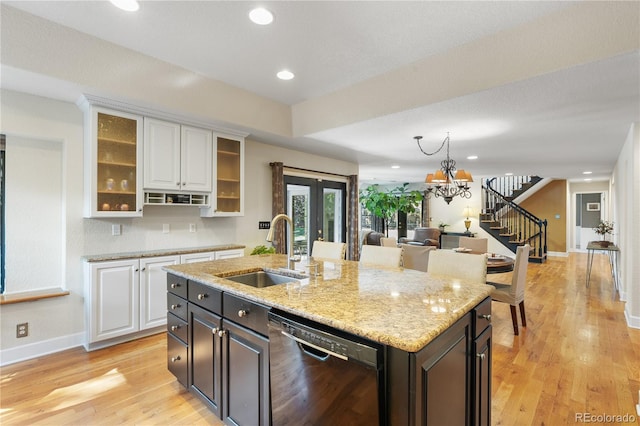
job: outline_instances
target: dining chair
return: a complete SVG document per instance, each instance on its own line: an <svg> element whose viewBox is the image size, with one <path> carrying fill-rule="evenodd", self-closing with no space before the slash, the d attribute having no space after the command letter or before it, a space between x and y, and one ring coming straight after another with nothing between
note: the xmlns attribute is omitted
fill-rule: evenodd
<svg viewBox="0 0 640 426"><path fill-rule="evenodd" d="M313 242L311 256L316 258L337 259L341 260L345 258L346 250L346 243L337 242L333 242L319 241L317 240Z"/></svg>
<svg viewBox="0 0 640 426"><path fill-rule="evenodd" d="M526 319L524 303L527 270L528 266L528 258L530 247L529 245L524 245L517 248L511 284L507 284L488 282L487 283L495 287L491 295L492 300L509 304L510 306L514 332L515 336L519 334L516 309L516 305L519 305L522 324L523 327L526 327Z"/></svg>
<svg viewBox="0 0 640 426"><path fill-rule="evenodd" d="M402 249L398 247L388 247L368 245L363 245L360 256L360 263L381 266L399 267L401 265L402 253Z"/></svg>
<svg viewBox="0 0 640 426"><path fill-rule="evenodd" d="M471 249L475 253L488 253L488 238L480 238L460 236L458 246L461 247Z"/></svg>
<svg viewBox="0 0 640 426"><path fill-rule="evenodd" d="M392 237L381 237L380 240L381 246L392 247L396 247L398 246L397 239Z"/></svg>
<svg viewBox="0 0 640 426"><path fill-rule="evenodd" d="M431 251L436 250L436 246L420 246L408 244L402 244L399 246L403 249L402 256L402 265L404 268L427 272L428 268L429 255Z"/></svg>
<svg viewBox="0 0 640 426"><path fill-rule="evenodd" d="M451 250L436 249L429 254L428 267L428 271L430 275L459 279L465 281L485 284L487 272L487 254L475 254L457 253Z"/></svg>

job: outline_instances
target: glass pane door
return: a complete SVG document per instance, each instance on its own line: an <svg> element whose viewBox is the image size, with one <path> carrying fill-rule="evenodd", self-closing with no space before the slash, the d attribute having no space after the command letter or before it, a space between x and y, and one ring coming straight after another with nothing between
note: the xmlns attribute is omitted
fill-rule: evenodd
<svg viewBox="0 0 640 426"><path fill-rule="evenodd" d="M304 257L308 255L311 251L314 240L322 240L334 242L346 242L346 183L297 177L285 176L285 181L287 205L287 214L292 217L294 225L294 251Z"/></svg>

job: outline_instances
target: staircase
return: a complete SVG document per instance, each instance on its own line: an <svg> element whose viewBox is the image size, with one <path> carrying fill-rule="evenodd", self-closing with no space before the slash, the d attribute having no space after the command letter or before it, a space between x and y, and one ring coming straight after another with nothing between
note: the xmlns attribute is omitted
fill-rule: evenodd
<svg viewBox="0 0 640 426"><path fill-rule="evenodd" d="M542 263L546 261L547 255L547 239L546 235L547 225L546 219L542 220L517 204L514 200L523 194L543 179L537 176L508 176L510 177L488 179L482 184L483 194L483 210L480 216L480 226L506 247L515 252L518 246L527 244L531 246L529 262Z"/></svg>

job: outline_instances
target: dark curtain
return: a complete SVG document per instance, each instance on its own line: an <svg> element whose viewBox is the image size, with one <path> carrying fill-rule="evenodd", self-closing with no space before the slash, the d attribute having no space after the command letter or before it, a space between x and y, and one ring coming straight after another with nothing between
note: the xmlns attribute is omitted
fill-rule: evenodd
<svg viewBox="0 0 640 426"><path fill-rule="evenodd" d="M360 248L359 243L359 200L358 179L358 175L352 175L348 177L348 194L347 243L348 244L347 259L351 260L355 260L359 259L359 252Z"/></svg>
<svg viewBox="0 0 640 426"><path fill-rule="evenodd" d="M284 187L283 164L282 162L272 162L270 164L272 171L272 217L285 212L284 195ZM276 225L273 244L276 248L277 253L286 254L285 233L285 222L281 220Z"/></svg>

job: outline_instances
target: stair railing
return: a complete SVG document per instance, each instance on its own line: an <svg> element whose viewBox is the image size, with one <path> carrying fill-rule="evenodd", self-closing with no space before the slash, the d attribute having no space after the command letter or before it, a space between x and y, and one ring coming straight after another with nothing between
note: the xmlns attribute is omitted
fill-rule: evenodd
<svg viewBox="0 0 640 426"><path fill-rule="evenodd" d="M542 258L547 252L547 220L542 220L512 201L511 197L503 195L501 192L493 187L496 178L486 179L486 185L483 185L483 192L484 204L483 214L490 215L492 221L497 224L509 234L512 235L511 241L517 245L530 244L531 248L531 254ZM501 185L501 190L505 188L505 185Z"/></svg>

